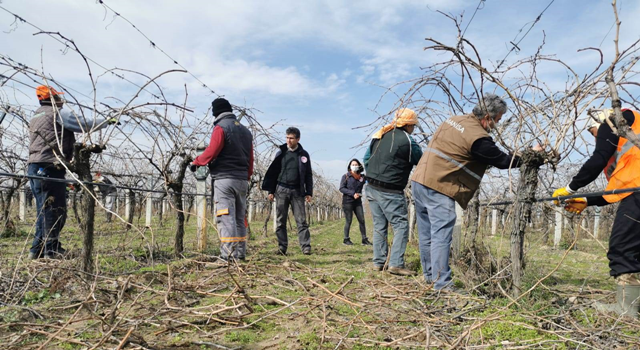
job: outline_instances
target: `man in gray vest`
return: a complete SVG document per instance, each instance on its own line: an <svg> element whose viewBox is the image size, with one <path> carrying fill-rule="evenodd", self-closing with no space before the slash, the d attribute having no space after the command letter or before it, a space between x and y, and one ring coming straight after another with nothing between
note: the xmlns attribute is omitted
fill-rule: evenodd
<svg viewBox="0 0 640 350"><path fill-rule="evenodd" d="M368 186L366 190L366 197L369 203L373 219L374 228L373 239L373 269L381 272L386 264L388 248L387 236L389 223L393 226L394 236L388 263L388 272L392 274L408 276L416 274L404 266L404 256L409 235L407 204L404 192L413 166L417 164L422 154L422 150L411 136L418 122L417 114L412 110L405 107L397 111L393 122L385 126L375 134L364 156L364 162L367 175Z"/></svg>
<svg viewBox="0 0 640 350"><path fill-rule="evenodd" d="M275 158L269 167L263 180L262 189L268 192L268 197L270 201L276 200L277 227L276 232L279 247L278 254L286 255L288 247L288 239L286 226L289 208L291 206L297 226L299 243L303 254L307 255L311 254L310 234L306 217L305 202L311 202L313 191L313 173L309 153L299 144L300 136L300 130L294 127L289 127L286 131L286 143L280 146Z"/></svg>
<svg viewBox="0 0 640 350"><path fill-rule="evenodd" d="M434 134L412 177L412 192L415 202L419 236L419 244L423 273L427 283L433 283L436 290L453 290L451 283L451 271L449 265L449 253L456 216L455 207L456 201L464 210L479 186L488 165L501 169L506 169L520 166L521 162L517 155L510 155L501 151L489 135L507 110L506 102L495 94L486 94L481 102L474 107L472 114L451 117L441 124ZM541 151L540 145L533 150Z"/></svg>
<svg viewBox="0 0 640 350"><path fill-rule="evenodd" d="M232 257L238 260L244 260L246 256L246 248L247 232L245 218L248 183L253 173L253 138L251 132L239 122L237 118L232 112L232 106L225 98L217 98L212 103L212 113L215 118L214 123L214 128L209 145L192 163L190 170L195 172L197 166L209 166L210 173L214 181L214 200L216 204L216 221L221 243L221 258L227 260Z"/></svg>
<svg viewBox="0 0 640 350"><path fill-rule="evenodd" d="M29 258L34 259L43 257L52 258L60 258L65 252L59 241L59 234L66 221L66 183L50 181L41 178L47 178L64 180L66 169L61 165L72 160L75 140L74 133L86 133L95 131L117 122L115 118L108 119L98 118L91 121L86 120L63 108L64 100L60 97L62 93L49 86L37 86L36 95L41 106L36 111L29 123L29 135L30 139L27 175L40 178L30 178L29 182L36 201L37 217L35 232L35 237L30 250Z"/></svg>

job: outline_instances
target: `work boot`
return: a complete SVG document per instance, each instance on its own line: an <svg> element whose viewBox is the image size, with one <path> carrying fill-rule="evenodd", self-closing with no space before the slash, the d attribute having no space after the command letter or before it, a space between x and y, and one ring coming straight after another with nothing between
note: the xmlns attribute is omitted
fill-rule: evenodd
<svg viewBox="0 0 640 350"><path fill-rule="evenodd" d="M405 276L414 276L416 273L414 271L401 267L389 267L388 270L389 273L394 275Z"/></svg>
<svg viewBox="0 0 640 350"><path fill-rule="evenodd" d="M363 237L362 241L362 245L372 245L372 242L369 241L367 237Z"/></svg>
<svg viewBox="0 0 640 350"><path fill-rule="evenodd" d="M347 238L343 240L343 244L346 245L353 245L353 243L349 240L351 239Z"/></svg>
<svg viewBox="0 0 640 350"><path fill-rule="evenodd" d="M640 283L638 283L640 279L639 274L626 274L617 277L616 303L612 304L605 304L597 302L594 304L594 308L598 311L603 313L612 312L622 316L637 319L639 318L638 312L640 308Z"/></svg>
<svg viewBox="0 0 640 350"><path fill-rule="evenodd" d="M375 264L374 263L371 267L373 271L383 271L384 267L384 266L379 265Z"/></svg>

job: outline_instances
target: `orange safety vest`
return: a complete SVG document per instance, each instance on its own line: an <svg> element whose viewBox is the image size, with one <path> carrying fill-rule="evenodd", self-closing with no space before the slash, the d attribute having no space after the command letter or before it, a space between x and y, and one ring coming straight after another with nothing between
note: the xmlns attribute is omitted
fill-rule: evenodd
<svg viewBox="0 0 640 350"><path fill-rule="evenodd" d="M610 161L606 168L605 173L609 181L605 191L607 191L637 187L640 187L640 149L627 140L626 138L620 137L618 142L617 149L612 158L613 162ZM619 194L611 194L602 196L609 203L614 203L620 201L633 193L621 193ZM635 119L631 127L632 132L637 135L640 135L640 113L633 111Z"/></svg>

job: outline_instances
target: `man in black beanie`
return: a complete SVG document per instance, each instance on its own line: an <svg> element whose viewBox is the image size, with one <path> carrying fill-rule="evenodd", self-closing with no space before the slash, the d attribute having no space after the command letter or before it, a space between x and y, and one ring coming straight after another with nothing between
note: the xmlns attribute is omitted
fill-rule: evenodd
<svg viewBox="0 0 640 350"><path fill-rule="evenodd" d="M212 103L212 113L215 118L213 131L210 142L206 150L193 161L190 168L194 172L197 166L209 166L210 173L214 181L214 200L216 204L216 221L221 243L221 257L226 260L232 257L239 260L244 260L246 255L246 246L247 232L245 224L246 200L248 184L253 172L253 140L251 132L239 122L233 113L231 104L225 98L217 98Z"/></svg>

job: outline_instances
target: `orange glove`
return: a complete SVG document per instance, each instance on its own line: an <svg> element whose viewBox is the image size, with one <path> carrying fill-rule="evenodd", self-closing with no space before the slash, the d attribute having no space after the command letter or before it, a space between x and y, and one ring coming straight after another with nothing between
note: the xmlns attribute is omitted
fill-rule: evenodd
<svg viewBox="0 0 640 350"><path fill-rule="evenodd" d="M579 214L587 207L587 199L583 197L584 198L574 198L565 200L565 205L564 209L572 213Z"/></svg>

